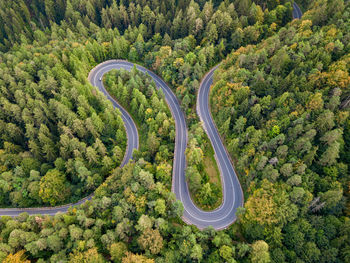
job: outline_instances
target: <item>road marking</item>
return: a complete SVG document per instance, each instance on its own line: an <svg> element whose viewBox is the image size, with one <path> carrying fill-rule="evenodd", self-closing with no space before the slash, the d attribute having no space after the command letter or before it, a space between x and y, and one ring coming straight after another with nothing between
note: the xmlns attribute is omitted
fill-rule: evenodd
<svg viewBox="0 0 350 263"><path fill-rule="evenodd" d="M187 183L185 180L185 169L181 160L185 157L184 152L183 145L186 147L183 142L186 142L184 132L186 125L183 115L180 114L179 103L176 103L176 98L174 94L166 84L159 80L159 77L147 69L139 65L136 65L137 70L149 75L155 82L157 87L161 89L164 92L165 98L174 117L176 125L176 120L180 129L177 129L176 136L180 140L179 144L180 148L179 154L174 154L174 159L173 176L178 176L178 185L176 182L176 177L174 181L175 187L174 191L176 195L176 187L178 187L179 197L183 204L184 204L185 212L198 221L208 223L216 223L224 220L230 216L233 216L233 222L235 218L235 215L230 213L236 208L232 205L230 210L220 215L221 212L226 210L228 199L224 197L224 201L222 206L215 210L210 212L204 211L195 206L192 200L189 196L183 197L182 187L187 187ZM231 174L230 171L235 175L234 169L229 169L227 163L227 152L223 153L219 143L214 135L215 133L209 124L210 129L215 145L218 150L218 158L226 159L224 162L224 169L219 162L222 171ZM119 63L129 70L135 65L133 63ZM205 80L205 85L209 81L215 69L210 72ZM186 201L191 205L194 210L186 209L184 200ZM234 187L232 176L229 176L230 182L233 189ZM212 220L207 218L214 216L220 216L220 218ZM233 191L233 205L235 200L235 192ZM118 65L117 61L115 65L108 65L112 67ZM175 170L181 170L177 173ZM192 214L195 211L197 215ZM228 225L232 223L232 219ZM205 120L208 120L207 116ZM208 217L205 219L202 217ZM190 222L195 224L195 222Z"/></svg>
<svg viewBox="0 0 350 263"><path fill-rule="evenodd" d="M187 128L183 113L180 108L180 104L175 95L166 83L151 71L139 65L136 65L137 69L151 77L155 81L157 88L162 90L166 101L169 107L175 121L176 130L175 143L175 150L173 164L173 191L176 195L178 191L180 200L184 206L184 211L186 215L183 216L184 221L190 224L194 224L201 228L211 225L217 229L221 229L226 227L232 223L235 219L235 215L230 213L235 209L234 203L235 201L235 193L233 190L233 203L229 211L226 210L230 204L228 199L225 196L227 185L223 187L224 195L224 200L221 206L217 209L210 212L204 211L195 206L190 196L185 175L185 150L187 146ZM134 148L138 148L138 132L129 114L109 93L101 82L96 79L101 73L102 76L112 69L125 69L130 71L135 64L126 61L112 60L97 65L92 71L94 75L92 79L91 84L98 88L112 103L112 105L120 110L127 134L130 143L124 157L128 161L131 157L132 152ZM224 166L219 162L220 170L224 173L230 174L230 168L227 163L227 153L222 151L223 144L216 139L215 134L215 127L210 121L210 117L207 112L203 117L209 123L207 127L203 125L212 143L218 160L223 160ZM81 200L78 203L64 206L61 210L53 212L48 209L41 209L41 212L52 215L64 211L70 207L81 203ZM207 85L215 70L211 70L200 85ZM234 188L232 176L229 176L232 189ZM228 222L224 222L228 217L232 217ZM135 145L131 142L136 142L136 147L132 145ZM209 219L214 217L220 217L215 219ZM61 209L56 207L50 209ZM132 132L131 138L129 132ZM182 188L186 189L184 193ZM223 180L224 184L227 180ZM232 167L233 174L235 173Z"/></svg>

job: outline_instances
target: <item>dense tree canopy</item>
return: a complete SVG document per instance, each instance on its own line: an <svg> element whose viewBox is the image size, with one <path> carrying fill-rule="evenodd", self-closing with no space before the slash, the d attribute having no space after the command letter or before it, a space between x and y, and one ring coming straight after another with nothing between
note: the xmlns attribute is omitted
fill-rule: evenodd
<svg viewBox="0 0 350 263"><path fill-rule="evenodd" d="M121 163L126 145L126 135L121 116L103 96L84 82L79 81L79 75L85 75L84 79L93 60L85 55L80 61L77 57L81 53L74 45L67 51L55 51L55 46L44 44L45 40L34 46L24 44L12 52L1 54L0 75L1 88L0 92L1 100L0 128L1 132L0 146L1 182L1 205L28 206L45 203L56 204L82 197L97 187L109 173L110 169ZM74 63L82 64L84 60L88 64L83 67L77 68ZM52 193L51 188L61 197L50 197ZM69 64L77 70L71 73Z"/></svg>
<svg viewBox="0 0 350 263"><path fill-rule="evenodd" d="M60 204L75 201L94 192L94 198L79 207L71 208L68 213L46 216L22 214L18 218L0 217L0 261L7 262L160 262L350 262L350 186L349 177L350 151L349 4L341 0L328 1L320 0L297 1L305 12L303 19L292 21L292 2L282 0L186 1L165 0L137 1L113 0L0 1L0 206L22 207ZM172 160L174 150L175 126L163 96L150 78L137 71L113 71L103 78L106 88L130 113L137 125L140 136L140 150L134 152L134 161L120 169L126 146L126 134L120 114L105 97L88 83L87 75L95 65L108 59L129 59L157 72L173 89L185 114L189 132L186 175L194 202L204 209L211 209L221 204L220 180L215 181L208 171L208 161L213 157L212 150L195 112L196 95L201 78L213 66L224 59L211 90L211 110L219 131L235 164L245 195L245 206L238 211L238 221L227 229L219 231L209 228L202 231L181 221L183 207L171 191Z"/></svg>
<svg viewBox="0 0 350 263"><path fill-rule="evenodd" d="M262 239L267 240L272 250L271 258L277 262L284 260L291 262L301 260L307 262L334 262L337 257L347 258L348 243L336 242L341 236L329 235L319 228L331 224L339 226L348 224L349 219L344 217L344 212L349 205L347 200L349 183L348 138L350 80L349 71L349 6L345 10L342 2L333 17L329 16L326 24L318 21L320 14L316 13L324 1L315 1L315 8L307 12L301 21L294 21L289 27L283 28L275 35L258 44L239 48L229 55L218 72L211 96L212 109L216 122L233 158L237 160L236 165L248 197L240 216L242 228L249 240ZM304 225L308 230L311 234L305 234Z"/></svg>

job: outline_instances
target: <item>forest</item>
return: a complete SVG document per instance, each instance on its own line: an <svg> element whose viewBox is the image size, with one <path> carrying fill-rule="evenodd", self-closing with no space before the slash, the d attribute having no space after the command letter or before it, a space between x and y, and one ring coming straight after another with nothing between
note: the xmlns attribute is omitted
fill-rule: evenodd
<svg viewBox="0 0 350 263"><path fill-rule="evenodd" d="M17 0L0 2L0 207L33 207L61 205L74 202L93 193L94 197L82 205L52 216L23 214L15 218L3 215L0 219L0 262L146 262L250 262L254 263L283 262L350 262L350 75L350 3L342 0L318 0L296 1L304 12L302 19L292 20L292 2L285 0L191 0L137 0L133 1L117 0ZM217 232L211 227L201 230L182 221L183 207L171 191L175 130L174 120L161 92L149 76L142 74L135 67L131 71L113 70L104 76L103 81L108 91L130 114L136 123L140 137L140 147L129 164L120 168L127 145L127 136L120 113L87 79L90 69L107 59L125 59L142 65L162 77L175 93L185 114L189 137L186 151L187 163L186 176L193 200L201 209L210 210L220 206L222 199L221 183L212 148L196 113L196 98L200 81L211 68L219 63L210 95L210 109L223 141L232 159L244 192L245 205L237 212L238 220L226 229Z"/></svg>

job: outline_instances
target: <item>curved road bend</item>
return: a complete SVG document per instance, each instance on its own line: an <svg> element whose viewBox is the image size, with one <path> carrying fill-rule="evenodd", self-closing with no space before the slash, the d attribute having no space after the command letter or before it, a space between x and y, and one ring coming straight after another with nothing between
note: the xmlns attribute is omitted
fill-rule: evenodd
<svg viewBox="0 0 350 263"><path fill-rule="evenodd" d="M103 84L102 78L104 74L105 74L113 69L119 69L124 68L130 71L131 67L126 67L128 68L123 67L123 64L116 63L113 61L108 61L101 63L91 70L89 74L88 79L92 85L96 87L106 96L108 100L110 100L114 108L118 108L121 114L124 124L126 130L127 138L127 148L121 166L122 167L129 162L130 158L131 160L134 149L139 149L139 138L137 129L135 124L128 112L112 97L106 89Z"/></svg>
<svg viewBox="0 0 350 263"><path fill-rule="evenodd" d="M215 71L219 66L218 64L207 73L200 84L197 99L197 112L204 128L210 140L214 150L216 160L220 171L223 194L223 204L216 210L209 212L211 220L216 219L215 225L219 228L224 228L233 223L236 219L236 211L238 207L243 206L244 198L242 189L240 183L236 174L229 155L221 140L221 138L215 125L210 112L209 99L210 88L213 82L213 76Z"/></svg>
<svg viewBox="0 0 350 263"><path fill-rule="evenodd" d="M175 121L176 127L176 133L172 185L172 190L176 196L184 205L184 211L183 218L185 222L196 225L200 230L211 225L216 229L222 229L234 222L236 218L235 213L236 209L243 204L243 200L242 191L226 150L223 145L211 116L209 108L209 95L210 87L213 81L213 73L217 67L214 67L204 78L201 83L197 100L197 111L214 149L217 162L220 170L223 187L223 203L218 209L208 212L199 209L192 203L185 178L185 170L186 164L185 155L185 151L187 144L187 129L183 112L181 111L179 103L176 97L164 81L152 72L142 67L137 65L139 70L150 75L156 83L157 87L162 89ZM100 79L104 74L112 69L118 69L122 68L129 70L133 67L132 63L126 61L116 60L111 60L100 64L93 69L89 75L89 82L100 89L112 103L114 107L116 107L121 111L128 138L128 146L121 166L125 165L131 158L133 150L138 148L138 135L136 126L130 116L109 94L104 87ZM24 212L31 214L37 214L54 215L58 212L66 212L69 207L79 205L92 198L92 194L76 203L56 207L36 208L10 208L0 209L0 217L5 215L14 217ZM300 8L293 2L293 18L300 18L302 15Z"/></svg>
<svg viewBox="0 0 350 263"><path fill-rule="evenodd" d="M210 138L211 138L221 172L223 187L223 203L218 209L208 212L202 210L195 206L191 199L186 181L185 172L186 165L185 152L187 145L187 128L184 114L175 95L165 82L158 76L151 71L141 66L135 65L138 70L152 77L158 89L162 90L173 117L175 121L176 129L175 148L173 166L172 190L179 201L183 202L184 210L183 218L185 222L196 225L200 230L211 225L216 229L222 229L233 223L236 218L235 213L236 208L242 205L243 201L242 191L238 180L234 172L232 165L225 149L221 141L216 128L210 116L208 104L208 96L213 74L215 69L211 70L206 76L201 84L200 93L198 98L199 112L203 118ZM104 74L112 69L122 69L131 70L134 64L123 60L111 60L99 65L94 70L93 78L99 80ZM108 99L111 99L101 83L97 83L98 88L105 93ZM96 85L95 81L92 82Z"/></svg>
<svg viewBox="0 0 350 263"><path fill-rule="evenodd" d="M122 167L129 162L132 157L133 151L134 149L138 149L139 145L139 139L137 130L136 126L134 122L127 111L115 101L107 91L100 80L104 74L112 69L117 69L122 68L118 65L114 65L108 61L98 65L90 71L88 79L92 85L96 87L111 101L114 108L118 108L121 112L121 116L123 120L127 135L128 142L127 143L127 148L121 166ZM67 212L71 206L77 206L82 204L86 201L92 198L93 194L80 200L76 203L53 207L29 208L8 208L0 209L0 216L10 216L14 217L24 212L31 214L54 215L59 212Z"/></svg>
<svg viewBox="0 0 350 263"><path fill-rule="evenodd" d="M190 195L187 185L185 175L186 162L185 157L185 150L187 146L187 128L184 115L180 107L180 105L175 95L162 79L149 70L136 64L137 69L142 72L151 76L155 82L157 87L162 89L166 100L174 118L176 127L175 149L174 156L172 186L172 190L178 199L183 203L184 209L183 220L189 224L193 224L202 229L211 225L216 229L221 229L226 227L232 223L235 219L235 209L242 203L240 186L234 183L236 181L230 177L233 169L231 165L221 142L216 142L219 137L216 129L209 130L215 135L208 134L215 137L214 141L214 151L220 150L217 154L218 163L223 175L224 194L223 197L224 201L220 208L210 212L203 211L196 207L192 201ZM131 159L133 149L138 147L138 136L136 127L130 116L110 95L106 90L101 80L103 75L113 69L122 69L131 70L134 64L126 61L118 60L110 60L98 65L90 72L89 77L91 84L99 88L113 104L113 106L119 108L122 114L128 136L128 146L123 163L123 165ZM0 210L0 215L5 215L16 216L23 212L27 212L30 214L47 214L52 215L58 212L65 212L72 205L48 208L14 209L6 209ZM199 103L205 110L203 116L209 113L208 104L208 99L199 99ZM212 81L212 71L206 77L201 86L209 88ZM91 197L91 196L80 201L73 205L79 205ZM211 128L213 122L208 124ZM220 160L226 157L224 161ZM228 164L230 165L227 169Z"/></svg>

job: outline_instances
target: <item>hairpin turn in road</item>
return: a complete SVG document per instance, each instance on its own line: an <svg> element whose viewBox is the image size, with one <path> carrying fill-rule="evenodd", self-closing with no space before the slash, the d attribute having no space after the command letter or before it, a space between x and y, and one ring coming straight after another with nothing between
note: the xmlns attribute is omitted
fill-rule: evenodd
<svg viewBox="0 0 350 263"><path fill-rule="evenodd" d="M216 229L224 229L236 220L236 212L237 208L243 205L243 193L238 179L227 151L222 142L220 136L210 113L209 100L210 88L213 82L213 75L218 66L212 68L203 79L200 85L197 100L197 112L202 122L204 128L212 144L220 171L223 188L223 202L220 207L212 211L204 211L195 206L190 196L185 176L186 161L185 156L185 150L187 146L187 128L184 115L180 107L178 100L172 91L162 79L151 71L139 65L135 65L137 69L146 74L150 75L155 82L157 87L161 89L165 95L165 99L171 111L175 121L176 129L175 148L173 166L172 190L175 194L177 199L183 203L184 209L183 219L186 223L195 225L201 229L212 226ZM121 166L123 166L131 160L133 151L139 147L138 132L134 122L126 110L118 104L118 102L112 98L103 85L102 79L103 75L113 69L122 69L131 70L134 64L130 62L122 60L109 60L98 65L91 71L88 78L91 84L96 87L110 100L114 107L119 109L122 115L128 139L127 149ZM6 208L0 209L0 216L10 216L14 217L24 212L31 214L37 214L54 215L59 212L66 212L70 207L79 205L92 198L91 195L73 204L54 207L30 208ZM302 12L298 6L294 1L293 6L293 18L301 18Z"/></svg>

